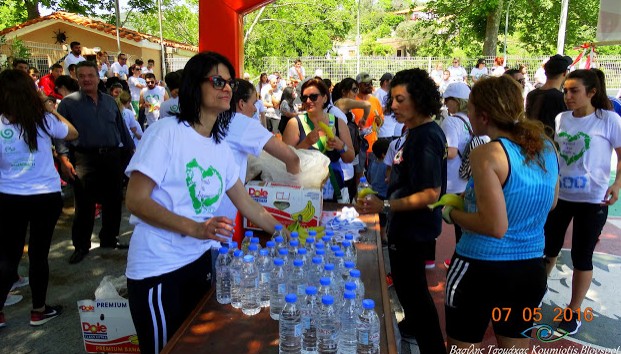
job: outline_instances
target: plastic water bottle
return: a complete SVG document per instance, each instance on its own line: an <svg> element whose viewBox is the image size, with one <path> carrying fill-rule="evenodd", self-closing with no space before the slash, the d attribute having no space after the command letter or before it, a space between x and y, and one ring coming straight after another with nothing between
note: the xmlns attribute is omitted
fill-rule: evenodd
<svg viewBox="0 0 621 354"><path fill-rule="evenodd" d="M331 246L330 247L330 251L328 254L328 259L330 262L331 263L335 263L336 259L335 254L336 256L336 252L340 251L340 247L337 245L333 245Z"/></svg>
<svg viewBox="0 0 621 354"><path fill-rule="evenodd" d="M294 293L300 297L304 296L307 285L307 278L303 268L304 264L301 259L294 259L293 264L292 272L290 275L287 284L287 293Z"/></svg>
<svg viewBox="0 0 621 354"><path fill-rule="evenodd" d="M254 262L254 256L250 255L246 255L244 258L244 264L242 270L241 288L242 308L243 313L250 316L257 314L260 310L259 298L258 275L257 269Z"/></svg>
<svg viewBox="0 0 621 354"><path fill-rule="evenodd" d="M229 268L231 260L228 254L228 248L222 246L219 250L219 254L216 261L216 291L217 301L221 304L229 304L231 301L231 279L230 272Z"/></svg>
<svg viewBox="0 0 621 354"><path fill-rule="evenodd" d="M312 286L308 286L305 291L306 295L300 305L301 309L302 327L303 334L302 349L302 354L313 354L317 353L317 338L316 327L320 305L317 295L318 291L316 287Z"/></svg>
<svg viewBox="0 0 621 354"><path fill-rule="evenodd" d="M296 231L292 231L290 234L290 238L289 242L294 241L294 240L299 242L299 233Z"/></svg>
<svg viewBox="0 0 621 354"><path fill-rule="evenodd" d="M253 237L253 232L251 231L245 231L243 240L242 241L241 245L241 249L246 255L248 251L248 246L250 245L252 237Z"/></svg>
<svg viewBox="0 0 621 354"><path fill-rule="evenodd" d="M356 269L354 269L350 271L350 276L347 281L354 282L356 285L356 292L357 298L362 299L364 298L365 291L364 284L361 279L361 274L360 270Z"/></svg>
<svg viewBox="0 0 621 354"><path fill-rule="evenodd" d="M275 224L275 230L273 234L272 235L271 240L274 241L275 241L276 237L282 237L283 227L281 224L277 224L276 226Z"/></svg>
<svg viewBox="0 0 621 354"><path fill-rule="evenodd" d="M320 285L318 289L318 296L323 297L321 296L328 295L334 297L335 293L333 287L332 289L331 279L328 277L321 277L320 280Z"/></svg>
<svg viewBox="0 0 621 354"><path fill-rule="evenodd" d="M300 353L302 344L302 332L301 315L300 310L296 303L297 302L297 298L295 294L287 294L285 298L286 303L280 315L279 330L279 353Z"/></svg>
<svg viewBox="0 0 621 354"><path fill-rule="evenodd" d="M344 302L340 310L339 316L340 320L340 329L338 345L338 354L356 354L357 338L356 323L361 312L361 310L356 300L356 294L351 291L346 291L344 294Z"/></svg>
<svg viewBox="0 0 621 354"><path fill-rule="evenodd" d="M262 249L261 244L260 246L260 241L259 237L252 237L251 240L251 244L253 244L257 245L258 250Z"/></svg>
<svg viewBox="0 0 621 354"><path fill-rule="evenodd" d="M322 238L322 242L323 242L326 249L329 250L331 246L331 236L328 236L328 235L327 231L326 233Z"/></svg>
<svg viewBox="0 0 621 354"><path fill-rule="evenodd" d="M358 185L357 190L356 197L360 194L361 190L365 189L366 188L370 188L370 185L367 180L366 177L361 177Z"/></svg>
<svg viewBox="0 0 621 354"><path fill-rule="evenodd" d="M247 250L246 255L250 255L254 257L254 258L258 258L259 254L259 249L256 244L252 244L252 242L248 247L248 252Z"/></svg>
<svg viewBox="0 0 621 354"><path fill-rule="evenodd" d="M299 246L299 241L296 239L292 238L292 239L289 243L289 249L288 247L289 253L289 255L290 259L294 259L297 257Z"/></svg>
<svg viewBox="0 0 621 354"><path fill-rule="evenodd" d="M325 251L325 242L324 244L323 240L318 240L317 242L316 240L315 247L316 251L320 249Z"/></svg>
<svg viewBox="0 0 621 354"><path fill-rule="evenodd" d="M282 311L284 304L284 299L286 292L286 274L284 268L284 261L277 257L274 261L274 268L271 275L270 284L270 314L271 318L275 320L279 320L280 312Z"/></svg>
<svg viewBox="0 0 621 354"><path fill-rule="evenodd" d="M343 281L345 282L348 280L350 273L351 270L355 269L355 265L354 262L349 261L345 261L344 263L344 267L343 271L342 276Z"/></svg>
<svg viewBox="0 0 621 354"><path fill-rule="evenodd" d="M355 265L357 262L357 254L353 245L352 242L346 239L346 240L342 242L342 249L344 253L345 260L353 262Z"/></svg>
<svg viewBox="0 0 621 354"><path fill-rule="evenodd" d="M234 241L230 241L232 242L229 242L229 257L231 260L231 262L234 258L234 253L238 248L238 243Z"/></svg>
<svg viewBox="0 0 621 354"><path fill-rule="evenodd" d="M270 285L271 273L273 269L273 262L268 249L261 249L259 258L256 261L257 268L259 273L259 302L261 307L268 307L270 303Z"/></svg>
<svg viewBox="0 0 621 354"><path fill-rule="evenodd" d="M283 259L285 271L289 269L290 262L289 257L289 252L287 248L280 248L278 252L279 254L279 258Z"/></svg>
<svg viewBox="0 0 621 354"><path fill-rule="evenodd" d="M309 263L308 254L307 250L304 248L299 248L298 250L297 259L301 259L303 262L305 268L308 263Z"/></svg>
<svg viewBox="0 0 621 354"><path fill-rule="evenodd" d="M327 261L325 249L321 248L319 248L315 250L315 255L320 257L322 258L322 262L326 262Z"/></svg>
<svg viewBox="0 0 621 354"><path fill-rule="evenodd" d="M329 295L324 295L322 298L322 306L319 315L319 320L317 326L318 354L336 354L338 350L338 344L339 322L337 314L333 305L334 303L334 298Z"/></svg>
<svg viewBox="0 0 621 354"><path fill-rule="evenodd" d="M355 294L357 286L356 285L354 282L345 282L344 288L345 292L351 291L352 292Z"/></svg>
<svg viewBox="0 0 621 354"><path fill-rule="evenodd" d="M283 236L278 236L273 239L273 242L274 240L276 246L276 250L278 250L281 248L285 247L284 238Z"/></svg>
<svg viewBox="0 0 621 354"><path fill-rule="evenodd" d="M339 281L342 282L342 277L339 277L344 271L345 267L344 262L345 264L344 252L341 250L335 251L334 258L335 272L337 277L339 278Z"/></svg>
<svg viewBox="0 0 621 354"><path fill-rule="evenodd" d="M316 232L312 230L309 233L309 235L306 240L305 247L306 251L307 249L308 254L314 254L315 250L315 242ZM315 236L312 235L314 232Z"/></svg>
<svg viewBox="0 0 621 354"><path fill-rule="evenodd" d="M378 316L374 310L375 304L373 300L369 299L366 299L362 301L363 310L358 317L356 328L357 334L357 345L356 354L379 354L380 334L380 328Z"/></svg>
<svg viewBox="0 0 621 354"><path fill-rule="evenodd" d="M319 256L314 256L311 265L310 264L308 275L307 273L309 283L310 285L317 286L319 285L319 280L320 280L323 268L323 261L321 257Z"/></svg>
<svg viewBox="0 0 621 354"><path fill-rule="evenodd" d="M335 273L335 268L334 264L329 263L324 265L324 270L321 277L329 277L331 286L332 290L332 294L335 300L342 298L342 293L340 283Z"/></svg>
<svg viewBox="0 0 621 354"><path fill-rule="evenodd" d="M278 255L276 247L276 243L273 241L267 241L266 243L266 247L269 252L270 257L273 259L273 258L277 258Z"/></svg>
<svg viewBox="0 0 621 354"><path fill-rule="evenodd" d="M240 308L242 305L242 300L240 291L241 287L241 274L243 266L243 252L240 250L234 250L234 257L230 265L231 281L231 305L235 308Z"/></svg>

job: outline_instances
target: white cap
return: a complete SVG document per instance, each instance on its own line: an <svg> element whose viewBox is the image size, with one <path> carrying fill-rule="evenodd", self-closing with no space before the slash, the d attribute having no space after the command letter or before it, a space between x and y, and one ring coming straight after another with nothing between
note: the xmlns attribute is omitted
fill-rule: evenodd
<svg viewBox="0 0 621 354"><path fill-rule="evenodd" d="M465 100L469 99L470 89L466 83L462 82L455 82L450 84L449 84L443 94L443 98L447 98L449 97L461 99L465 99Z"/></svg>

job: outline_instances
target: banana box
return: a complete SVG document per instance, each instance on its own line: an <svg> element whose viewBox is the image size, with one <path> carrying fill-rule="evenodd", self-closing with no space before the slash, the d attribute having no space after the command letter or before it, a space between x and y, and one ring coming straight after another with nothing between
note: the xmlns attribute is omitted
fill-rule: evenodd
<svg viewBox="0 0 621 354"><path fill-rule="evenodd" d="M77 302L80 319L80 324L86 352L91 353L139 353L138 337L131 317L128 300L124 299L112 299L108 300L81 300Z"/></svg>
<svg viewBox="0 0 621 354"><path fill-rule="evenodd" d="M303 188L303 187L272 182L256 181L251 181L246 184L246 189L251 197L262 206L281 224L285 227L298 221L302 227L308 227L319 226L322 213L323 201L322 191L318 189ZM260 228L245 217L244 222L244 228L260 230Z"/></svg>

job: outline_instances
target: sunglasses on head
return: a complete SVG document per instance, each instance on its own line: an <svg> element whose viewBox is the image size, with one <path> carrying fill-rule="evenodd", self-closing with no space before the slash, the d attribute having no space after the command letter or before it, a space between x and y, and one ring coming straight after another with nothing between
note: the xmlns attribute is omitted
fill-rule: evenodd
<svg viewBox="0 0 621 354"><path fill-rule="evenodd" d="M309 100L309 97L312 102L316 102L320 94L312 94L308 95L303 95L301 96L301 100L303 103L307 101L308 98Z"/></svg>
<svg viewBox="0 0 621 354"><path fill-rule="evenodd" d="M226 80L220 76L216 75L214 76L206 77L202 80L211 82L214 88L220 90L224 89L225 85L228 84L231 88L233 90L237 87L237 83L234 79Z"/></svg>

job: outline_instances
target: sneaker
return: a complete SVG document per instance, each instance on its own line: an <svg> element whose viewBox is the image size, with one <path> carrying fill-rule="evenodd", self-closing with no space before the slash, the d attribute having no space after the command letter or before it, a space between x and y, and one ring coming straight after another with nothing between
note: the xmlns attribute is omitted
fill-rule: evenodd
<svg viewBox="0 0 621 354"><path fill-rule="evenodd" d="M562 320L559 325L557 329L561 331L561 333L567 333L568 335L572 335L578 332L578 330L581 326L581 321L578 320L578 315L575 311L573 312L572 313L572 317L570 321L565 321L565 319Z"/></svg>
<svg viewBox="0 0 621 354"><path fill-rule="evenodd" d="M443 263L444 265L447 269L450 268L451 263L451 259L445 259Z"/></svg>
<svg viewBox="0 0 621 354"><path fill-rule="evenodd" d="M386 282L388 287L392 287L393 285L393 281L391 273L388 273L386 276Z"/></svg>
<svg viewBox="0 0 621 354"><path fill-rule="evenodd" d="M425 268L427 269L431 269L435 268L435 261L431 260L427 260L426 262L425 260Z"/></svg>
<svg viewBox="0 0 621 354"><path fill-rule="evenodd" d="M5 300L4 306L10 306L19 303L23 298L23 296L21 295L8 294L7 297L6 302Z"/></svg>
<svg viewBox="0 0 621 354"><path fill-rule="evenodd" d="M62 306L51 306L45 305L45 311L41 312L35 311L31 311L31 315L30 326L37 326L42 325L49 321L58 316L62 313Z"/></svg>
<svg viewBox="0 0 621 354"><path fill-rule="evenodd" d="M12 286L10 291L12 291L18 288L24 287L29 285L29 277L22 277L20 276L18 280Z"/></svg>
<svg viewBox="0 0 621 354"><path fill-rule="evenodd" d="M0 312L0 328L6 327L6 323L5 319L4 314L3 312Z"/></svg>

